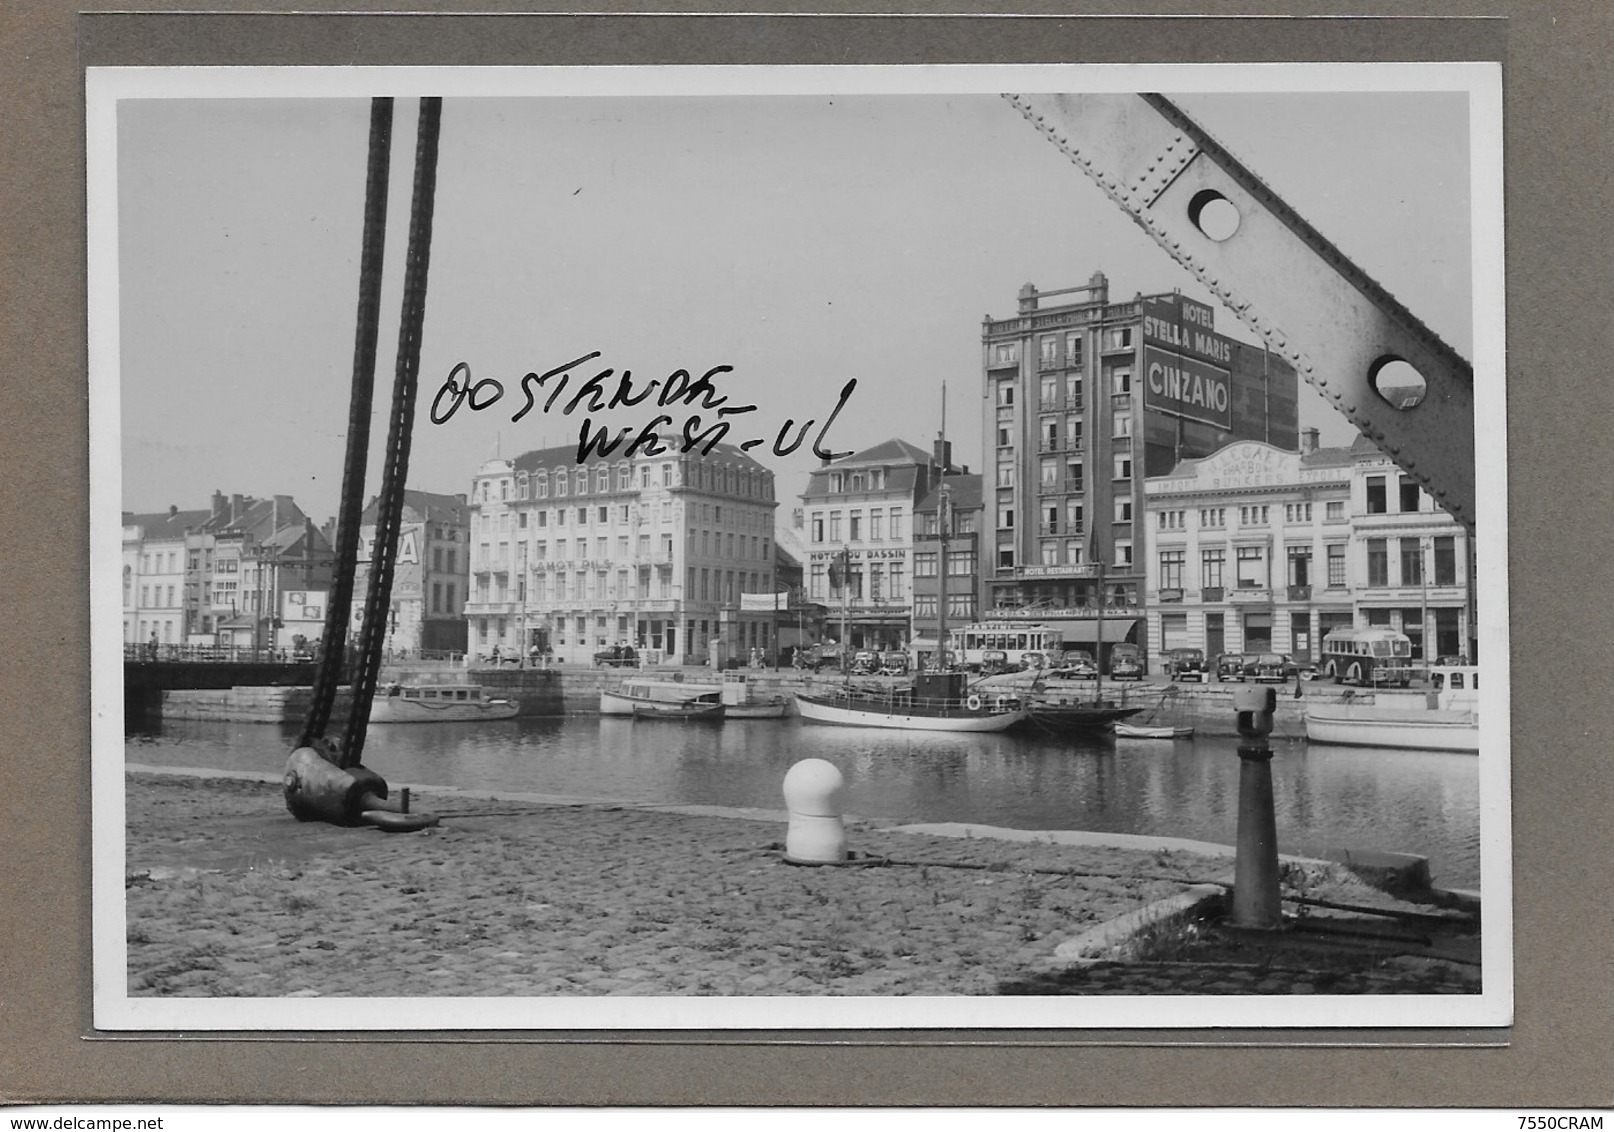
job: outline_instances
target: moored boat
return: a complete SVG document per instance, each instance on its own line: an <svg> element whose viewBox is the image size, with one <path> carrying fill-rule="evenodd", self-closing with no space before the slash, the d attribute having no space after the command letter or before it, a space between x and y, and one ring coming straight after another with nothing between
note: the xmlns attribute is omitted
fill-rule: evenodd
<svg viewBox="0 0 1614 1132"><path fill-rule="evenodd" d="M912 683L881 688L843 686L818 694L797 693L795 697L798 712L806 722L856 727L943 732L993 732L1005 730L1026 718L1026 709L1019 698L1005 694L984 696L967 692L967 676L960 672L931 672L917 674Z"/></svg>
<svg viewBox="0 0 1614 1132"><path fill-rule="evenodd" d="M1308 708L1304 719L1308 741L1329 744L1475 753L1479 750L1478 705L1478 668L1471 666L1436 666L1430 670L1435 689L1422 697L1389 693L1375 694L1373 704L1319 704Z"/></svg>
<svg viewBox="0 0 1614 1132"><path fill-rule="evenodd" d="M481 686L464 684L406 685L394 683L373 699L369 716L370 723L421 723L466 722L509 719L517 715L519 708L514 700L487 697Z"/></svg>
<svg viewBox="0 0 1614 1132"><path fill-rule="evenodd" d="M725 704L725 719L782 719L788 714L789 700L784 697L771 697L767 699L738 704Z"/></svg>
<svg viewBox="0 0 1614 1132"><path fill-rule="evenodd" d="M636 703L631 710L635 719L706 722L722 722L725 717L725 704L704 699L679 702L658 702Z"/></svg>
<svg viewBox="0 0 1614 1132"><path fill-rule="evenodd" d="M1142 707L1122 707L1111 701L1083 701L1053 697L1041 697L1031 701L1028 708L1028 719L1030 723L1048 731L1059 733L1109 730L1111 725L1141 713Z"/></svg>
<svg viewBox="0 0 1614 1132"><path fill-rule="evenodd" d="M634 716L636 707L663 705L670 707L694 701L722 703L722 685L718 683L686 681L680 675L672 678L656 677L633 677L623 680L616 688L601 691L599 709L602 715Z"/></svg>

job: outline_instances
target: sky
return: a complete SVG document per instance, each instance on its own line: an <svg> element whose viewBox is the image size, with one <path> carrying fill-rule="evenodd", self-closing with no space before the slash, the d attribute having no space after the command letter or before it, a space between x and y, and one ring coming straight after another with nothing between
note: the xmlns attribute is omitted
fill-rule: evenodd
<svg viewBox="0 0 1614 1132"><path fill-rule="evenodd" d="M769 450L782 425L824 420L848 379L858 383L826 439L834 451L859 450L896 435L928 449L942 425L942 387L955 460L981 467L981 319L1011 316L1022 283L1051 291L1106 273L1112 300L1171 289L1215 301L1005 101L993 94L445 98L410 488L463 493L483 460L576 441L585 412L521 410L523 377L599 351L580 373L631 370L635 382L729 366L712 380L733 405L754 404L725 439L767 438L752 454L778 473L777 494L787 510L817 460L804 445L784 459ZM365 98L131 98L117 108L118 296L124 509L206 508L212 492L291 495L318 522L337 514L350 390L369 106ZM1462 93L1175 94L1174 99L1321 231L1464 355L1473 357L1468 109ZM417 103L398 99L368 499L377 491L396 346ZM502 401L431 424L431 398L458 364L505 385ZM1355 431L1302 385L1301 427L1319 426L1325 445L1350 443ZM1217 304L1217 330L1247 342L1256 336ZM649 420L642 407L618 425Z"/></svg>

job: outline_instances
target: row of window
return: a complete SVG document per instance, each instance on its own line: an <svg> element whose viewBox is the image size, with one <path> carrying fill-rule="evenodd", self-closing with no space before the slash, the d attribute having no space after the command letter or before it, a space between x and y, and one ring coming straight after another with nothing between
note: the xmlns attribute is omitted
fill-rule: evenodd
<svg viewBox="0 0 1614 1132"><path fill-rule="evenodd" d="M1273 505L1241 505L1238 509L1238 525L1244 527L1270 526ZM1283 504L1284 522L1289 525L1305 524L1313 521L1313 504L1309 502ZM1204 529L1224 529L1227 525L1228 507L1198 508L1199 526ZM1187 530L1187 510L1161 510L1157 513L1157 529L1162 530ZM1325 521L1340 522L1346 520L1345 501L1325 501Z"/></svg>
<svg viewBox="0 0 1614 1132"><path fill-rule="evenodd" d="M1263 546L1236 547L1234 583L1237 588L1267 588L1270 582L1267 566L1267 548ZM1403 586L1423 585L1425 577L1425 549L1420 538L1396 539L1399 562L1399 584ZM1455 537L1439 537L1432 539L1433 585L1452 586L1458 584ZM1369 539L1365 540L1368 587L1389 587L1390 539ZM1163 589L1183 589L1186 560L1185 550L1162 550L1159 554L1159 586ZM1226 548L1201 548L1201 586L1222 589L1226 584ZM1312 547L1286 547L1288 586L1312 585ZM1347 544L1342 542L1325 546L1327 588L1347 587Z"/></svg>
<svg viewBox="0 0 1614 1132"><path fill-rule="evenodd" d="M844 596L851 600L863 600L866 592L868 600L876 602L901 602L907 599L907 578L905 564L899 561L863 563L853 561L850 566L843 586L832 586L826 563L814 563L810 568L808 580L808 595L814 601L839 600Z"/></svg>
<svg viewBox="0 0 1614 1132"><path fill-rule="evenodd" d="M689 486L697 489L768 499L768 473L754 469L710 465L697 461L689 464L687 483L673 462L659 464L659 476L648 463L639 465L638 482L635 486L631 465L625 463L616 465L615 490L622 491L649 488L657 478L662 487ZM499 501L539 499L572 494L586 494L590 491L591 469L558 467L552 471L544 469L531 473L520 471L511 476L481 480L477 502L490 502L496 489ZM601 463L591 468L594 493L605 493L612 490L611 466Z"/></svg>
<svg viewBox="0 0 1614 1132"><path fill-rule="evenodd" d="M846 522L845 531L848 542L875 541L904 538L904 510L900 507L881 508L876 507L865 510L860 508L850 509L844 515ZM843 529L843 512L839 510L813 511L809 519L811 542L816 543L837 543L842 541Z"/></svg>

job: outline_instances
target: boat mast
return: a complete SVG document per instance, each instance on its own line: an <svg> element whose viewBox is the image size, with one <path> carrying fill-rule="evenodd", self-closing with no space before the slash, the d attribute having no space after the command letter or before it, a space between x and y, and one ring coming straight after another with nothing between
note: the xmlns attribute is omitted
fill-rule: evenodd
<svg viewBox="0 0 1614 1132"><path fill-rule="evenodd" d="M1103 633L1105 602L1105 563L1101 552L1097 554L1098 606L1096 629L1095 656L1096 679L1095 690L1095 705L1102 705L1103 641ZM1099 550L1095 534L1091 544L1095 551Z"/></svg>
<svg viewBox="0 0 1614 1132"><path fill-rule="evenodd" d="M939 543L938 566L938 613L937 672L946 671L947 624L946 620L947 598L946 580L949 525L950 487L943 479L938 502L938 529Z"/></svg>

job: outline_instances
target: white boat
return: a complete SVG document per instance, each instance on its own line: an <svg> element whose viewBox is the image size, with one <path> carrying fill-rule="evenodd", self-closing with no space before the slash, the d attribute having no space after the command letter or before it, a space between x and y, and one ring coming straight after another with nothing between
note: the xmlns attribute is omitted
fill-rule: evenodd
<svg viewBox="0 0 1614 1132"><path fill-rule="evenodd" d="M806 722L868 728L967 733L1003 731L1028 717L1023 701L1017 696L965 694L966 677L964 673L919 673L911 685L871 688L843 685L819 694L797 693L795 698L798 712Z"/></svg>
<svg viewBox="0 0 1614 1132"><path fill-rule="evenodd" d="M1471 666L1437 666L1431 669L1432 691L1422 695L1375 693L1371 704L1321 704L1308 708L1305 716L1307 739L1313 743L1462 752L1478 752L1478 668Z"/></svg>
<svg viewBox="0 0 1614 1132"><path fill-rule="evenodd" d="M1195 729L1191 726L1153 726L1116 723L1112 729L1117 738L1160 740L1172 740L1178 738L1188 738L1193 736Z"/></svg>
<svg viewBox="0 0 1614 1132"><path fill-rule="evenodd" d="M509 719L518 714L518 703L509 699L487 697L482 686L461 684L419 685L391 684L379 693L372 702L369 718L370 723L421 723L466 722Z"/></svg>
<svg viewBox="0 0 1614 1132"><path fill-rule="evenodd" d="M601 691L599 708L601 715L635 716L637 707L652 711L661 708L672 714L682 705L700 703L722 703L722 684L715 682L704 681L698 682L666 677L630 677L622 681L616 688Z"/></svg>

